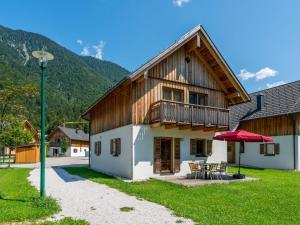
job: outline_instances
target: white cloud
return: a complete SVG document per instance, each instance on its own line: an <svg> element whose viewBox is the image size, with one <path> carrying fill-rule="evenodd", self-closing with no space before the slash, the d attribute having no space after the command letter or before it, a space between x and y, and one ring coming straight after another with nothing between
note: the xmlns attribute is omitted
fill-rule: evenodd
<svg viewBox="0 0 300 225"><path fill-rule="evenodd" d="M76 42L80 45L84 44L82 43L84 42L80 39L76 40Z"/></svg>
<svg viewBox="0 0 300 225"><path fill-rule="evenodd" d="M271 69L269 67L265 67L267 68L264 68L260 70L257 72L256 73L256 80L261 80L269 77L273 77L277 75L278 73L278 71Z"/></svg>
<svg viewBox="0 0 300 225"><path fill-rule="evenodd" d="M99 59L102 60L103 58L104 52L103 54L103 49L105 45L105 44L106 43L101 40L98 45L93 45L94 50L95 48L95 53L94 57Z"/></svg>
<svg viewBox="0 0 300 225"><path fill-rule="evenodd" d="M89 49L86 45L86 47L84 47L81 53L81 55L86 56L90 55Z"/></svg>
<svg viewBox="0 0 300 225"><path fill-rule="evenodd" d="M173 0L173 4L178 7L182 7L183 5L184 4L190 2L190 0Z"/></svg>
<svg viewBox="0 0 300 225"><path fill-rule="evenodd" d="M242 80L248 80L255 77L256 81L265 79L269 77L273 77L277 75L278 73L279 72L275 70L268 67L266 67L262 69L256 72L257 73L250 72L245 69L240 70L240 74L237 76L241 77Z"/></svg>
<svg viewBox="0 0 300 225"><path fill-rule="evenodd" d="M287 83L284 81L277 81L279 82L269 83L266 84L267 88L270 88L285 84Z"/></svg>
<svg viewBox="0 0 300 225"><path fill-rule="evenodd" d="M243 70L240 70L240 74L237 76L241 77L242 80L247 80L251 78L255 77L255 74L250 72L245 69L241 69Z"/></svg>

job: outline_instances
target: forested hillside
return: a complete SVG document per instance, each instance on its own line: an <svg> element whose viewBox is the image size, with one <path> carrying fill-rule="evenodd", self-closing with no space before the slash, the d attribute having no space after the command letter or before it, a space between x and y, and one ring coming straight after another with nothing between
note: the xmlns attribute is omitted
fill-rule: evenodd
<svg viewBox="0 0 300 225"><path fill-rule="evenodd" d="M55 56L54 60L49 62L46 75L47 127L48 132L53 127L61 123L63 120L70 121L78 120L82 111L89 105L98 98L109 88L129 73L127 70L112 62L99 60L92 57L86 57L80 56L61 46L48 38L41 35L20 30L14 30L0 26L0 88L3 88L5 80L10 79L17 85L22 85L30 83L39 88L40 78L39 69L37 61L31 54L33 50L40 50L44 48ZM40 100L38 95L31 100L21 99L28 112L26 116L37 127L39 123L39 114Z"/></svg>

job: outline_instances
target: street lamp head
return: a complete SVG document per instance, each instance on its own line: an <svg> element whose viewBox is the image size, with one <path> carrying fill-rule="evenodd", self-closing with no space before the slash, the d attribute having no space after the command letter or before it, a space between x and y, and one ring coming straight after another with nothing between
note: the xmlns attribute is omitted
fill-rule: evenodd
<svg viewBox="0 0 300 225"><path fill-rule="evenodd" d="M39 61L39 65L42 67L46 67L47 63L47 61L53 60L54 58L54 56L50 53L43 50L44 51L33 51L32 53L33 57L37 58Z"/></svg>

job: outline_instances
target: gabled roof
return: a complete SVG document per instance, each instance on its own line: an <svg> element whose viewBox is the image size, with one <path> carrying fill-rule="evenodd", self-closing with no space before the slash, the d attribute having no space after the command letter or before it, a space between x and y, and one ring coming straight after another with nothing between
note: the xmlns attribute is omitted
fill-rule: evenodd
<svg viewBox="0 0 300 225"><path fill-rule="evenodd" d="M85 141L89 141L89 135L85 133L82 130L78 129L69 128L60 126L58 126L55 130L50 133L48 138L49 138L58 130L62 131L68 138L72 140Z"/></svg>
<svg viewBox="0 0 300 225"><path fill-rule="evenodd" d="M229 83L233 83L234 89L233 93L229 93L233 96L242 100L237 101L239 102L244 102L250 100L248 94L237 78L216 47L205 30L202 25L198 25L190 31L184 35L177 41L171 45L159 54L148 61L126 77L114 87L107 91L108 92L90 106L82 115L83 117L88 114L89 111L110 93L128 80L133 81L144 75L144 73L156 65L177 50L186 44L190 41L197 37L202 40L205 40L205 44L209 45L210 49L209 56L213 58L217 58L217 62L212 63L211 67L212 66L216 67L218 71L222 70L226 70L226 72L222 73L220 79L225 77L225 80L219 82L226 82L226 80L229 80Z"/></svg>
<svg viewBox="0 0 300 225"><path fill-rule="evenodd" d="M250 94L251 102L243 103L230 107L230 114L231 128L236 127L240 121L244 121L248 120L257 119L275 116L291 114L300 112L300 80L294 82L263 90L258 92L252 93ZM257 110L257 95L264 95L264 105L261 110Z"/></svg>

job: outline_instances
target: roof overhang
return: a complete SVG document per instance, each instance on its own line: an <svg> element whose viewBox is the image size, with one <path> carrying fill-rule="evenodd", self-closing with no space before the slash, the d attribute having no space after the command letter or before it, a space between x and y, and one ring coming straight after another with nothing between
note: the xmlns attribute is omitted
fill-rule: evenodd
<svg viewBox="0 0 300 225"><path fill-rule="evenodd" d="M192 40L196 40L196 47L205 46L208 50L210 55L211 55L222 71L222 74L225 79L218 81L226 95L227 99L229 99L229 105L237 104L243 102L250 101L250 97L229 66L214 44L205 30L200 24L181 37L178 41L173 44L156 56L144 64L122 80L119 83L109 90L100 98L96 101L82 114L82 118L89 120L89 114L90 110L94 108L97 104L110 94L110 93L121 85L128 81L132 82L147 74L148 69L149 70L180 48L184 46ZM226 84L231 86L232 88L229 90L226 89Z"/></svg>

